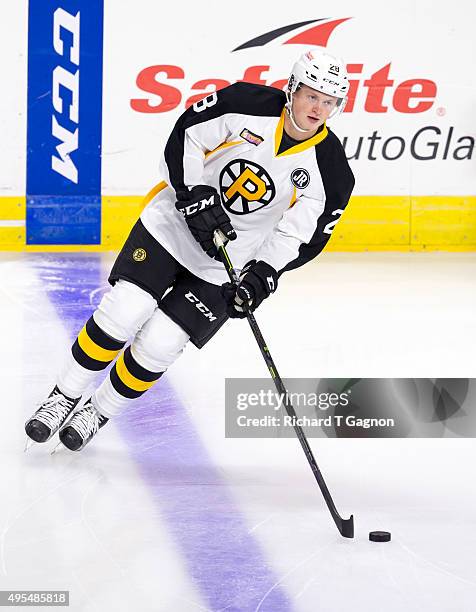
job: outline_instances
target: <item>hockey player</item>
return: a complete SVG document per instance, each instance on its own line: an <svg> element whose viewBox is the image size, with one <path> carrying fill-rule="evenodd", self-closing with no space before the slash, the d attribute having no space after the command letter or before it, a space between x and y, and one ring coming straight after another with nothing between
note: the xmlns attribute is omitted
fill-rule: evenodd
<svg viewBox="0 0 476 612"><path fill-rule="evenodd" d="M307 263L322 251L348 202L355 182L339 139L326 125L327 119L343 111L349 86L344 62L316 48L303 55L294 65L285 93L274 88L240 82L209 95L182 114L169 137L160 166L162 180L129 235L109 275L111 287L77 337L68 360L57 379L55 388L25 425L27 435L36 442L45 442L58 431L61 442L72 451L82 449L105 423L151 387L181 354L188 340L201 349L230 317L245 317L244 304L253 311L277 289L281 274ZM216 229L227 238L229 256L241 273L239 287L227 283L227 275L212 239ZM77 404L97 374L115 360L108 376L82 406Z"/></svg>

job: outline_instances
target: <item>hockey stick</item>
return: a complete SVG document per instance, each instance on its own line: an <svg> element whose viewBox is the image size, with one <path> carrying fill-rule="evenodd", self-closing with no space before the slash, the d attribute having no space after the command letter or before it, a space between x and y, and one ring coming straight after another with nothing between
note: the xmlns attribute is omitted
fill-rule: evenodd
<svg viewBox="0 0 476 612"><path fill-rule="evenodd" d="M246 312L247 319L278 392L284 399L284 403L287 414L291 417L294 429L318 484L333 519L340 533L343 537L350 538L354 538L354 528L353 515L348 519L343 519L337 510L325 481L315 459L303 430L296 422L297 415L289 399L287 391L277 370L266 343L263 337L253 314L248 309ZM215 231L214 238L214 242L220 254L231 282L237 285L240 283L238 275L231 262L226 250L222 234L218 231Z"/></svg>

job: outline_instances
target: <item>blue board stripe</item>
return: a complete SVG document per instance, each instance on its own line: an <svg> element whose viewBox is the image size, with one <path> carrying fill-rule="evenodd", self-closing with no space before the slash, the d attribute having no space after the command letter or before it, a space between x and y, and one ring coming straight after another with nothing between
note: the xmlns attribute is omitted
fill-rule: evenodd
<svg viewBox="0 0 476 612"><path fill-rule="evenodd" d="M101 163L102 127L103 30L103 0L29 0L28 60L27 176L27 244L99 244L101 231Z"/></svg>

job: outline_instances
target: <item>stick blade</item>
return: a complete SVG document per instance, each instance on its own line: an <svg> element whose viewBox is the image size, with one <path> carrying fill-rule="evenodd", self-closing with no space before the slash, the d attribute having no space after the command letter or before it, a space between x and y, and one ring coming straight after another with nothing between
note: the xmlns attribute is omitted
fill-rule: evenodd
<svg viewBox="0 0 476 612"><path fill-rule="evenodd" d="M352 514L349 519L340 519L339 523L336 524L342 536L348 538L354 538L354 518Z"/></svg>

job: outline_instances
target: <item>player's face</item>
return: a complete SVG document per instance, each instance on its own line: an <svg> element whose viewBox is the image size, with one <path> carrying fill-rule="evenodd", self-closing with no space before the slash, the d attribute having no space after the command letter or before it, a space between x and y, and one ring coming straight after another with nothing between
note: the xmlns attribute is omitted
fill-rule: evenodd
<svg viewBox="0 0 476 612"><path fill-rule="evenodd" d="M293 105L292 107L294 118L298 126L306 130L317 130L327 119L336 106L338 99L335 97L315 90L303 84L293 95Z"/></svg>

